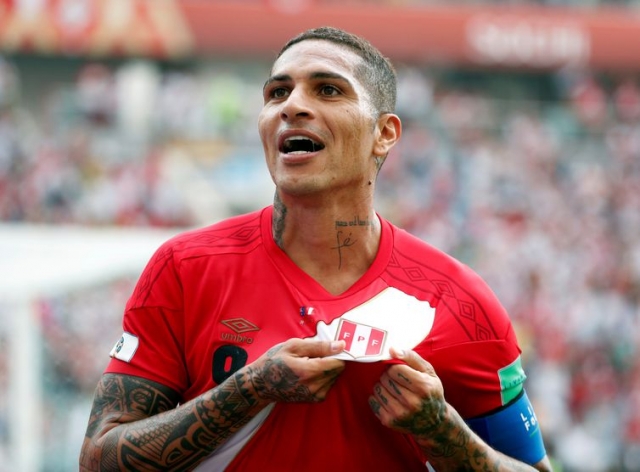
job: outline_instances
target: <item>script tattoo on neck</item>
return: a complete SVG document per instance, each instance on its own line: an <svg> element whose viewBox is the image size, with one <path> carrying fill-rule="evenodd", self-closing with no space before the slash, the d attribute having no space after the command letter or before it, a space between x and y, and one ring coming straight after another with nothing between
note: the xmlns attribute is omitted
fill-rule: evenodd
<svg viewBox="0 0 640 472"><path fill-rule="evenodd" d="M338 269L341 269L342 263L342 248L350 247L358 241L353 239L352 241L350 232L347 237L343 237L343 231L337 231L336 237L337 245L330 248L337 250L338 254Z"/></svg>
<svg viewBox="0 0 640 472"><path fill-rule="evenodd" d="M357 215L349 220L335 220L335 228L338 230L336 234L336 246L330 248L338 251L338 269L342 268L343 254L342 249L354 245L357 241L356 239L352 239L352 234L350 231L345 238L343 230L341 229L346 228L361 227L374 226L375 222L367 218L362 219Z"/></svg>
<svg viewBox="0 0 640 472"><path fill-rule="evenodd" d="M341 228L350 227L354 227L359 226L357 227L368 226L374 226L376 223L368 218L361 219L359 216L354 216L353 219L347 220L336 220L335 225L336 229Z"/></svg>

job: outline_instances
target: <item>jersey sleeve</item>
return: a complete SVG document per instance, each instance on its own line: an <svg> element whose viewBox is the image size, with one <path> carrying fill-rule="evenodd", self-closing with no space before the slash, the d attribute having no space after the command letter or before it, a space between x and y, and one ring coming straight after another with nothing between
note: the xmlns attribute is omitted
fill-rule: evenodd
<svg viewBox="0 0 640 472"><path fill-rule="evenodd" d="M168 241L156 251L143 271L129 300L126 305L123 320L123 334L110 353L111 359L104 373L116 373L132 375L155 381L167 386L182 394L187 386L187 374L184 359L184 345L183 296L172 243Z"/></svg>
<svg viewBox="0 0 640 472"><path fill-rule="evenodd" d="M464 419L484 414L505 405L522 391L526 377L521 364L520 352L516 344L505 341L484 341L462 344L441 349L434 352L427 359L433 366L443 384L446 399L460 414Z"/></svg>
<svg viewBox="0 0 640 472"><path fill-rule="evenodd" d="M423 345L421 354L432 364L443 384L446 399L465 419L485 414L507 404L521 393L526 378L521 361L521 351L512 325L507 312L487 284L467 266L459 265L451 278L436 307L436 318L432 332Z"/></svg>

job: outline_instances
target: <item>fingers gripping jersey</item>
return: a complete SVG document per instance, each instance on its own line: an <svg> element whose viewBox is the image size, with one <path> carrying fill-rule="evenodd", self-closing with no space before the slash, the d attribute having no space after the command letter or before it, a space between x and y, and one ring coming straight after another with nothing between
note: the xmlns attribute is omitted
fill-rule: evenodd
<svg viewBox="0 0 640 472"><path fill-rule="evenodd" d="M509 390L522 384L525 375L511 375L506 383L502 372L516 361L520 353L509 319L499 302L483 281L466 266L383 220L379 253L369 270L347 292L334 297L293 263L274 242L271 231L272 207L174 237L162 246L148 263L125 309L123 324L126 335L114 351L106 372L135 375L159 382L178 391L186 401L216 386L241 367L255 360L273 345L294 337L347 340L347 358L363 362L350 362L322 404L276 404L248 426L198 470L294 470L317 471L426 470L426 459L410 439L381 425L368 406L368 398L386 366L390 342L414 349L433 365L443 383L447 401L466 419L497 409L509 400Z"/></svg>

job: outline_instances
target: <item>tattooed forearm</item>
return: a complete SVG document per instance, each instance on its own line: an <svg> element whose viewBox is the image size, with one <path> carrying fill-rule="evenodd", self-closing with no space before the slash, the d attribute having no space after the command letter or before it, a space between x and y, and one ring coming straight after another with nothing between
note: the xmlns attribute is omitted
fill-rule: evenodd
<svg viewBox="0 0 640 472"><path fill-rule="evenodd" d="M299 383L299 378L282 360L274 359L268 359L262 368L258 369L250 368L249 373L254 388L258 395L262 398L279 401L306 401L311 395L307 387Z"/></svg>
<svg viewBox="0 0 640 472"><path fill-rule="evenodd" d="M119 466L118 459L118 435L105 436L104 450L101 461L100 471L118 470Z"/></svg>
<svg viewBox="0 0 640 472"><path fill-rule="evenodd" d="M242 373L235 373L230 379L219 387L219 394L214 398L204 397L201 402L197 402L195 406L199 417L206 429L214 435L219 436L228 430L238 426L238 424L244 424L245 417L244 412L254 406L257 402L250 394L246 386L247 381Z"/></svg>
<svg viewBox="0 0 640 472"><path fill-rule="evenodd" d="M469 437L463 429L458 428L455 424L447 422L443 424L438 428L430 433L429 438L430 445L429 452L431 458L448 458L453 457L463 452L469 443Z"/></svg>
<svg viewBox="0 0 640 472"><path fill-rule="evenodd" d="M99 385L80 460L81 471L101 471L141 470L185 471L193 468L253 417L252 409L259 401L249 393L247 376L238 372L218 387L177 408L179 398L176 392L157 383L124 375L105 375Z"/></svg>
<svg viewBox="0 0 640 472"><path fill-rule="evenodd" d="M423 400L421 408L418 412L403 419L398 419L394 422L396 427L405 430L410 431L415 435L419 437L432 437L434 433L441 432L446 414L446 403L442 402L439 398L428 398Z"/></svg>
<svg viewBox="0 0 640 472"><path fill-rule="evenodd" d="M510 471L514 472L523 471L534 471L535 469L526 464L499 453L491 448L465 426L463 421L456 413L449 410L446 419L440 423L438 427L431 430L428 436L416 437L418 443L428 456L431 464L436 470L446 471L450 470L461 471Z"/></svg>

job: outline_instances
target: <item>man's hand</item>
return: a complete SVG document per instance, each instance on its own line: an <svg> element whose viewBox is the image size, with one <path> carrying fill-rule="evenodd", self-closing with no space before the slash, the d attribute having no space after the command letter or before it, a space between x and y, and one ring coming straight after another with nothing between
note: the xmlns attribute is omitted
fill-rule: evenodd
<svg viewBox="0 0 640 472"><path fill-rule="evenodd" d="M326 341L291 339L283 343L276 345L253 363L247 367L247 373L256 395L263 400L281 402L318 402L324 400L328 392L345 366L346 362L328 357L342 352L345 346L344 341Z"/></svg>
<svg viewBox="0 0 640 472"><path fill-rule="evenodd" d="M549 459L545 456L540 462L531 466L498 452L489 446L470 430L458 413L446 403L442 384L432 365L413 351L399 351L391 348L392 357L406 363L390 366L374 387L374 393L369 399L370 406L383 425L400 432L412 435L434 469L440 471L477 470L532 471L552 471Z"/></svg>
<svg viewBox="0 0 640 472"><path fill-rule="evenodd" d="M390 351L393 358L403 361L407 364L396 364L388 368L374 387L373 395L369 399L370 406L383 425L402 433L411 434L418 438L425 438L438 427L445 417L447 408L442 384L431 364L424 360L415 351L398 351L392 348Z"/></svg>

